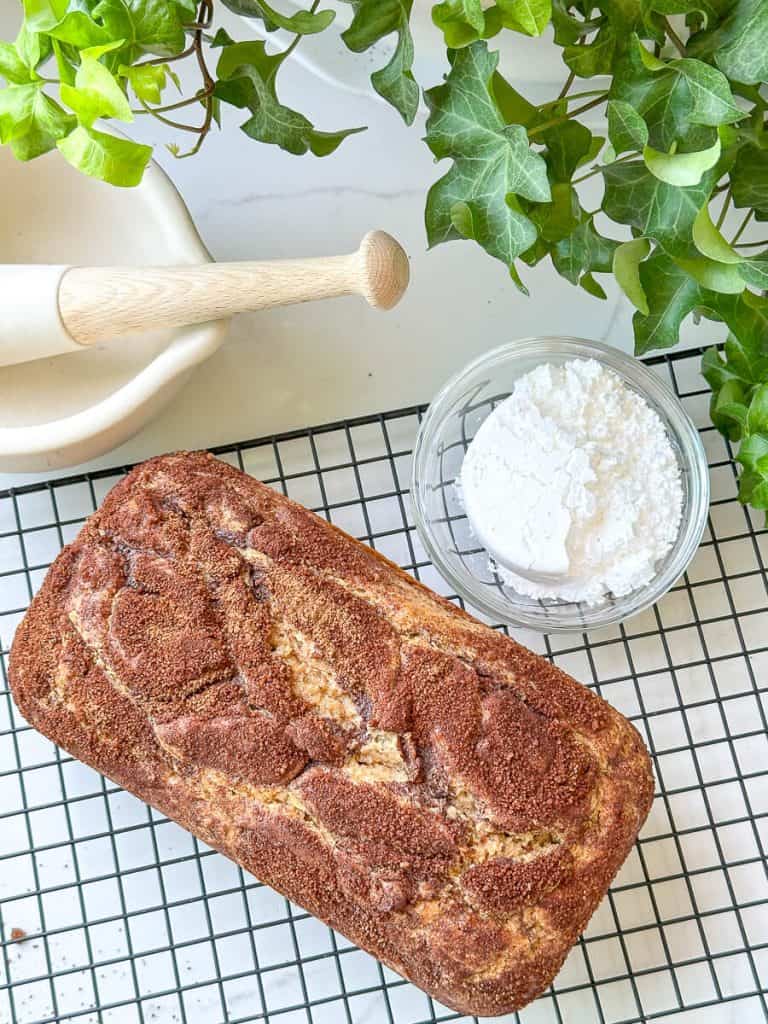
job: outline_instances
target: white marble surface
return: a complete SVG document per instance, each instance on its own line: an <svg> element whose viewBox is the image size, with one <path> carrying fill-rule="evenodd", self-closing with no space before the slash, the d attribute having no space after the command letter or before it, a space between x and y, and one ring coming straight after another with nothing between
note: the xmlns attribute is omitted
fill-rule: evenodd
<svg viewBox="0 0 768 1024"><path fill-rule="evenodd" d="M281 73L281 97L311 114L322 129L366 123L370 129L346 142L329 158L295 157L252 141L239 130L241 111L225 110L223 131L214 133L196 158L178 161L163 149L165 128L139 120L129 128L135 137L158 142L157 158L178 185L212 254L219 260L325 254L353 250L366 230L383 227L401 240L412 260L412 287L401 305L387 315L369 310L359 299L343 299L236 318L225 346L199 370L171 406L131 441L91 465L115 465L174 448L207 446L429 400L445 379L475 355L501 342L526 335L567 333L610 341L627 349L631 346L630 312L609 280L609 300L602 303L561 279L547 263L523 273L532 293L527 299L512 286L505 268L470 243L454 243L427 252L423 222L424 197L429 186L449 165L436 166L422 141L424 116L409 130L394 111L377 99L343 92L294 62ZM0 488L34 477L0 475ZM227 14L231 33L248 34L242 23ZM692 340L698 344L704 334L691 330Z"/></svg>

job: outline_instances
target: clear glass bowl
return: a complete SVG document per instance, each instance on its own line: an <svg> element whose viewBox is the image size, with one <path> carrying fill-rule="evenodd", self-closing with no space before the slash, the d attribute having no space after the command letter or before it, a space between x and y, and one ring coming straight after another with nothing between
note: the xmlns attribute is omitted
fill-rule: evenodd
<svg viewBox="0 0 768 1024"><path fill-rule="evenodd" d="M417 530L434 565L462 598L497 622L524 626L544 632L584 631L620 622L654 604L665 594L685 570L698 547L707 519L709 504L709 477L707 461L698 432L670 387L640 361L606 345L572 337L540 337L519 340L497 348L476 359L446 384L431 404L421 426L414 453L412 488ZM677 540L648 584L620 598L610 598L598 606L525 597L503 583L490 567L488 555L472 534L455 487L466 449L483 421L496 405L510 394L516 380L543 362L560 364L575 358L593 358L616 373L658 413L666 427L681 468L683 492L682 520Z"/></svg>

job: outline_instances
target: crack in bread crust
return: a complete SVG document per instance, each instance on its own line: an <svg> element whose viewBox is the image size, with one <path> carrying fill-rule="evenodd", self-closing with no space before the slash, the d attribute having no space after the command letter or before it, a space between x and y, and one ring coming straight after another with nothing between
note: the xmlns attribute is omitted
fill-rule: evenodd
<svg viewBox="0 0 768 1024"><path fill-rule="evenodd" d="M604 702L553 666L434 595L385 559L263 485L203 453L181 454L150 460L117 485L77 538L57 559L16 635L11 658L11 686L23 715L54 741L149 802L444 1002L464 1013L500 1014L519 1008L547 987L630 848L651 804L653 786L647 754L634 728Z"/></svg>

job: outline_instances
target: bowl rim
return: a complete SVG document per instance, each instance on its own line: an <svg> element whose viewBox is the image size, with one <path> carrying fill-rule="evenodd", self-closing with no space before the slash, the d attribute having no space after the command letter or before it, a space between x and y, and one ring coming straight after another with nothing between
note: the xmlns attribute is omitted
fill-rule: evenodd
<svg viewBox="0 0 768 1024"><path fill-rule="evenodd" d="M482 353L456 372L439 390L430 404L421 422L414 447L410 483L417 533L431 561L462 599L495 621L544 633L578 633L618 624L646 610L662 598L686 570L699 547L709 516L710 482L708 461L699 432L673 389L642 360L604 342L567 335L537 335L506 342ZM487 599L481 594L470 591L456 574L433 537L425 514L422 500L425 460L428 454L427 444L435 427L442 419L456 389L480 369L508 357L520 357L541 353L543 363L547 354L557 359L559 346L575 348L572 358L594 358L633 384L654 409L662 412L666 430L673 433L680 457L686 459L680 471L688 474L691 485L687 503L690 512L686 518L685 507L676 544L680 546L676 556L649 583L618 600L628 602L627 607L608 603L586 610L583 623L558 622L553 612L552 621L543 621L537 616L518 613L503 599ZM576 607L571 603L563 602L563 607ZM670 410L677 422L670 422ZM547 608L556 609L557 603Z"/></svg>
<svg viewBox="0 0 768 1024"><path fill-rule="evenodd" d="M164 389L170 390L179 378L212 355L223 344L229 320L219 320L183 328L174 334L167 345L131 379L95 403L65 417L21 427L0 427L0 467L24 464L27 472L73 464L72 453L79 462L96 457L113 446L111 433L122 423L131 419L145 407L150 410L153 399L159 399ZM202 240L182 196L165 170L153 158L147 166L142 182L137 188L157 223L170 232L190 263L211 262L212 257ZM100 437L105 437L106 445L99 445ZM120 437L118 444L127 438Z"/></svg>

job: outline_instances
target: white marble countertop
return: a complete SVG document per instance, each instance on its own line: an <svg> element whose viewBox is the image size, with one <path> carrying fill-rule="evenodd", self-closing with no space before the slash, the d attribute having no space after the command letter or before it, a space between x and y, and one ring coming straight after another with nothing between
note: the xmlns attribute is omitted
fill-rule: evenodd
<svg viewBox="0 0 768 1024"><path fill-rule="evenodd" d="M504 266L470 243L452 243L427 252L422 210L428 187L449 165L436 166L423 142L424 114L408 129L394 110L374 97L338 90L293 61L281 73L281 99L307 112L321 129L366 124L369 131L347 139L331 158L295 157L251 140L239 130L242 112L225 109L223 131L213 133L198 157L177 161L162 147L167 138L161 125L135 122L129 129L134 136L159 143L155 155L177 185L215 259L276 258L352 251L368 229L381 227L396 236L408 250L412 265L412 287L399 307L387 314L372 311L355 297L237 317L226 344L200 369L170 406L131 441L88 466L117 465L171 449L208 446L428 401L443 382L472 357L503 341L535 334L574 334L631 348L630 309L610 280L607 301L599 301L557 276L548 261L533 270L522 268L532 296L527 299L514 288ZM717 325L696 329L691 324L685 336L697 345L716 335ZM0 488L31 480L33 475L0 475ZM224 20L233 34L248 35L241 21L228 14Z"/></svg>

